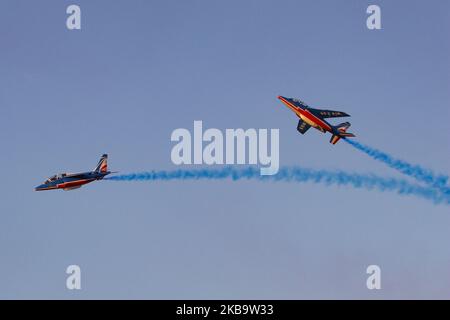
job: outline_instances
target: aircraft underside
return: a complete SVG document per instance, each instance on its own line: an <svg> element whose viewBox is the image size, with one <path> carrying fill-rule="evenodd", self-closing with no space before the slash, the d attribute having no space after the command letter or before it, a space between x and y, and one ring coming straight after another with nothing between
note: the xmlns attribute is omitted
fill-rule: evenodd
<svg viewBox="0 0 450 320"><path fill-rule="evenodd" d="M302 121L304 121L307 125L316 129L320 131L321 132L325 133L326 131L319 125L315 122L305 116L300 114L299 117Z"/></svg>

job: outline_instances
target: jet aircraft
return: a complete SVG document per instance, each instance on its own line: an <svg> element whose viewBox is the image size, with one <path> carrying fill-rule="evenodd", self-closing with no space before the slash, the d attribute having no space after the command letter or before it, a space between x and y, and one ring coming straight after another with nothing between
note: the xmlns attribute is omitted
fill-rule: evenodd
<svg viewBox="0 0 450 320"><path fill-rule="evenodd" d="M42 184L36 187L34 191L42 191L49 190L62 189L66 191L77 189L86 184L97 180L101 180L109 174L114 173L107 170L107 161L108 155L104 153L93 171L87 172L70 174L68 173L63 173L55 175L49 178Z"/></svg>
<svg viewBox="0 0 450 320"><path fill-rule="evenodd" d="M305 103L298 99L279 96L278 98L300 118L296 129L302 134L305 134L310 127L312 127L324 133L329 131L332 135L330 143L335 144L342 138L355 137L354 134L346 132L351 124L347 121L336 126L332 125L325 120L325 118L347 117L351 116L346 113L341 111L327 110L315 109L310 107Z"/></svg>

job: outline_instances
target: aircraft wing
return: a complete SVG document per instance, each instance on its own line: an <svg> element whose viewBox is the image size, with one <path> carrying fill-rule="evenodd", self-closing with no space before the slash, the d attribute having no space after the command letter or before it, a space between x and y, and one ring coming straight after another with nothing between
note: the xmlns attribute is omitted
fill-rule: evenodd
<svg viewBox="0 0 450 320"><path fill-rule="evenodd" d="M344 112L340 111L322 109L318 109L308 108L311 112L312 113L317 116L323 118L328 118L345 117L349 117L350 115Z"/></svg>
<svg viewBox="0 0 450 320"><path fill-rule="evenodd" d="M311 126L302 120L300 119L298 123L297 129L301 134L305 134L307 131Z"/></svg>

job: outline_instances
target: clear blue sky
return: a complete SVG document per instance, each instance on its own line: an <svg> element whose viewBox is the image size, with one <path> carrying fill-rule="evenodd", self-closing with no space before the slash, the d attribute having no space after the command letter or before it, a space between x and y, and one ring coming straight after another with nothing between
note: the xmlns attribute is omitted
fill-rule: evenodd
<svg viewBox="0 0 450 320"><path fill-rule="evenodd" d="M431 1L217 1L33 1L3 0L0 4L0 163L3 178L0 187L0 298L335 298L450 298L450 213L446 205L437 206L424 200L387 193L305 184L216 181L143 183L97 182L72 192L33 192L33 188L51 174L67 171L76 172L93 168L102 152L110 154L109 169L127 172L175 168L170 159L170 133L177 128L192 128L194 120L202 120L206 128L280 128L280 165L298 165L320 169L336 169L398 177L402 176L342 142L333 147L325 136L311 129L304 137L297 133L295 116L275 98L279 95L298 97L313 106L328 106L351 113L352 130L362 142L444 173L450 172L449 157L450 78L449 1ZM75 292L65 289L65 268L74 263L82 268L82 291ZM75 3L82 7L82 31L66 30L66 6ZM382 9L382 31L369 31L366 27L366 7L377 3ZM366 290L366 266L376 264L382 268L382 291Z"/></svg>

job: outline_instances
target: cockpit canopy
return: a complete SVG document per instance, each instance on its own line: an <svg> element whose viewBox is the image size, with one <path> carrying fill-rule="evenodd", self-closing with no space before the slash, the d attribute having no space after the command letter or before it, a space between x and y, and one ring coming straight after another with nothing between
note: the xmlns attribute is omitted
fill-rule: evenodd
<svg viewBox="0 0 450 320"><path fill-rule="evenodd" d="M292 101L298 103L303 106L307 106L307 104L303 101L299 99L295 98L292 98Z"/></svg>
<svg viewBox="0 0 450 320"><path fill-rule="evenodd" d="M45 181L45 184L50 183L59 179L63 178L67 176L67 173L63 173L55 175L54 175L49 178Z"/></svg>

